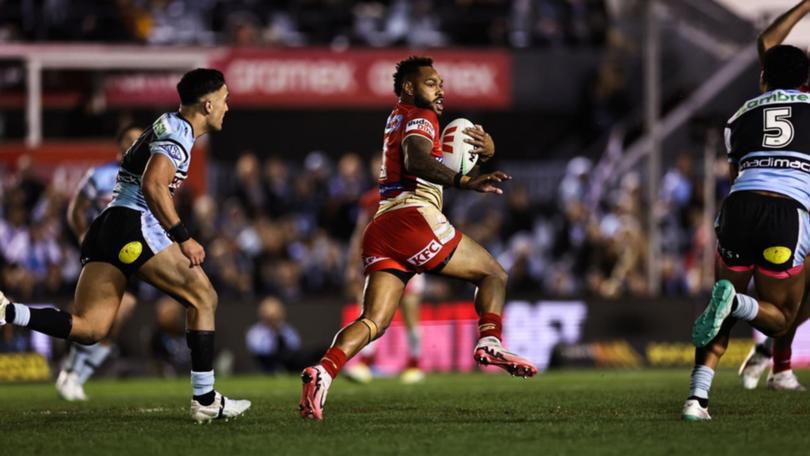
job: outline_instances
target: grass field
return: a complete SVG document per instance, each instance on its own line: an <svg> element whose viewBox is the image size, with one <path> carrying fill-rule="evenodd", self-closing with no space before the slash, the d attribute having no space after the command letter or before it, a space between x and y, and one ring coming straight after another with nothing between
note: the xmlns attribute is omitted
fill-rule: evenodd
<svg viewBox="0 0 810 456"><path fill-rule="evenodd" d="M678 418L688 385L688 369L680 370L604 371L593 370L552 372L527 380L486 374L430 376L425 384L407 387L394 379L380 380L364 386L338 379L331 388L324 423L298 419L299 380L294 377L240 377L218 380L218 388L226 394L253 400L253 408L238 420L201 426L188 419L188 380L91 381L87 388L92 401L82 404L60 402L50 384L0 386L0 454L143 455L329 454L368 455L386 454L503 455L507 453L555 455L605 454L626 455L681 454L708 455L733 454L806 454L810 438L810 393L777 393L765 390L743 391L732 371L719 371L713 390L710 423L683 423ZM805 385L810 383L810 371L798 372Z"/></svg>

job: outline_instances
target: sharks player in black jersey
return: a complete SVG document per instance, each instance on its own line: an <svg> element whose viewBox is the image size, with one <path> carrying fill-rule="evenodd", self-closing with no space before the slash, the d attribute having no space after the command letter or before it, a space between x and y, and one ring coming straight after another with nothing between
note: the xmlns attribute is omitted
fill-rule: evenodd
<svg viewBox="0 0 810 456"><path fill-rule="evenodd" d="M183 303L187 308L187 339L191 354L193 397L191 401L191 418L198 422L239 416L251 406L249 401L228 399L215 391L213 366L215 317L217 294L201 266L205 258L204 248L190 236L179 217L172 201L173 193L187 177L193 144L196 138L222 128L224 116L228 109L228 90L221 72L213 69L196 69L185 74L177 85L181 102L179 111L163 114L142 134L125 155L118 173L112 202L93 222L82 243L81 255L83 267L75 293L76 314L71 314L52 309L36 309L11 302L0 294L0 325L8 322L53 336L92 345L108 335L130 277L134 274Z"/></svg>
<svg viewBox="0 0 810 456"><path fill-rule="evenodd" d="M807 81L810 61L803 51L793 46L779 45L764 53L760 86L763 94L746 102L728 121L725 137L733 182L730 194L724 201L717 219L717 279L709 305L693 324L692 341L697 347L689 397L683 407L682 418L689 421L709 420L708 400L715 369L728 344L730 330L736 320L744 320L766 335L778 337L790 332L805 290L805 258L810 249L810 130L802 127L810 122L810 95L799 90ZM758 299L734 290L744 290L753 276Z"/></svg>

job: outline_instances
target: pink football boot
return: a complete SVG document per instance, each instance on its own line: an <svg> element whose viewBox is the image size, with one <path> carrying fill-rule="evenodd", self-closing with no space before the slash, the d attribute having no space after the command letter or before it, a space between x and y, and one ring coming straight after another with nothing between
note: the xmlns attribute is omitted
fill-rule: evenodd
<svg viewBox="0 0 810 456"><path fill-rule="evenodd" d="M502 368L514 376L518 376L526 378L536 375L538 371L536 367L529 361L515 354L505 350L497 337L485 337L480 339L475 349L474 357L477 362L482 365L494 365Z"/></svg>

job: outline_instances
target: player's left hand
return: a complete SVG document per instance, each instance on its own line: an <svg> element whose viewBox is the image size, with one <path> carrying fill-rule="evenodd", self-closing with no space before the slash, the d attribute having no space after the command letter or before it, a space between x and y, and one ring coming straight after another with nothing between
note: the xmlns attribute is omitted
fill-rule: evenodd
<svg viewBox="0 0 810 456"><path fill-rule="evenodd" d="M479 175L475 177L469 178L466 175L462 180L461 188L474 190L483 193L503 194L503 190L494 184L510 180L512 177L501 171L494 171L496 172Z"/></svg>
<svg viewBox="0 0 810 456"><path fill-rule="evenodd" d="M490 134L484 131L483 126L476 124L474 128L465 128L464 133L471 138L468 138L463 141L476 147L470 152L479 155L479 159L482 163L488 160L495 154L495 147L494 142Z"/></svg>

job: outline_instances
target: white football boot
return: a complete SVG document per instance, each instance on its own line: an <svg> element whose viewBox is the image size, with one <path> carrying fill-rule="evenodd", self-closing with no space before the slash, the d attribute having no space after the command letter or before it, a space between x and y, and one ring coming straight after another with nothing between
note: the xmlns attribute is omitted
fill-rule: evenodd
<svg viewBox="0 0 810 456"><path fill-rule="evenodd" d="M780 391L806 391L806 389L798 380L795 374L791 369L776 373L770 373L767 380L767 385L768 389Z"/></svg>
<svg viewBox="0 0 810 456"><path fill-rule="evenodd" d="M313 419L319 421L323 420L323 410L330 385L333 379L325 369L320 365L304 368L301 376L303 385L301 399L299 404L300 416L306 419Z"/></svg>
<svg viewBox="0 0 810 456"><path fill-rule="evenodd" d="M75 373L62 370L56 380L55 386L60 397L65 400L70 402L77 401L87 401L88 399L83 388L83 385L79 382L78 377Z"/></svg>
<svg viewBox="0 0 810 456"><path fill-rule="evenodd" d="M426 377L425 373L417 367L410 367L402 372L400 375L400 381L405 384L415 384L420 383L425 381Z"/></svg>
<svg viewBox="0 0 810 456"><path fill-rule="evenodd" d="M200 424L207 423L218 419L222 419L228 421L244 414L251 407L251 402L247 400L236 400L230 399L222 395L218 392L215 392L215 398L211 405L203 405L193 399L191 401L190 413L193 420Z"/></svg>
<svg viewBox="0 0 810 456"><path fill-rule="evenodd" d="M343 371L345 379L362 384L369 384L373 379L373 373L371 368L366 364L362 362L357 362Z"/></svg>
<svg viewBox="0 0 810 456"><path fill-rule="evenodd" d="M698 400L694 399L688 399L684 404L681 417L685 421L707 421L712 419L708 411L708 407L705 408L701 406Z"/></svg>
<svg viewBox="0 0 810 456"><path fill-rule="evenodd" d="M757 351L755 346L754 346L740 367L738 372L743 388L747 390L752 390L756 388L760 378L770 365L770 358Z"/></svg>
<svg viewBox="0 0 810 456"><path fill-rule="evenodd" d="M2 326L6 324L5 316L6 314L6 307L11 304L10 300L7 299L1 291L0 294L0 326Z"/></svg>

